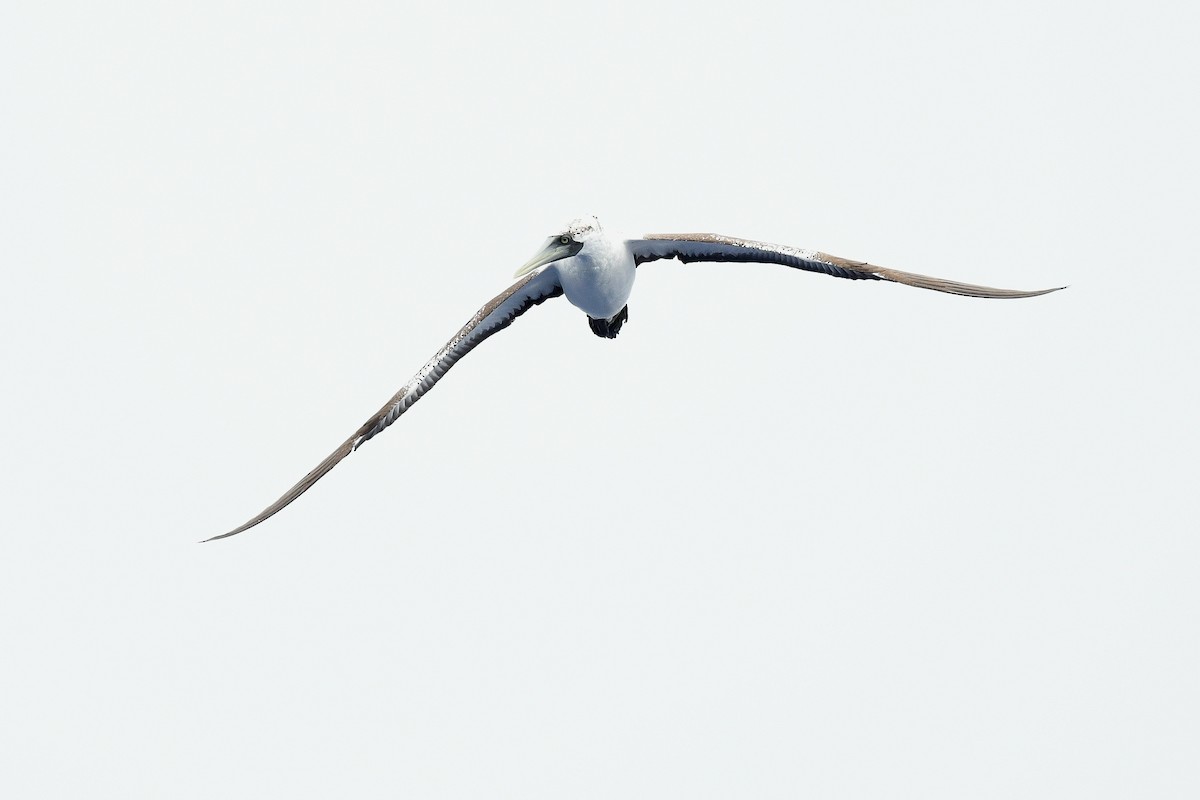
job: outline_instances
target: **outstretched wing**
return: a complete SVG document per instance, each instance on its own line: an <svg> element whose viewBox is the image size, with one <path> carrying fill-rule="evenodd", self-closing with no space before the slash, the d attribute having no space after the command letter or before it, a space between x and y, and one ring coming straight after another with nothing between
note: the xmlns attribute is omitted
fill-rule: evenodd
<svg viewBox="0 0 1200 800"><path fill-rule="evenodd" d="M816 251L777 245L714 234L697 233L693 234L649 234L641 239L630 240L628 244L637 264L665 258L677 258L684 263L696 261L772 263L847 279L884 280L937 291L973 297L992 298L1023 298L1049 293L1066 287L1029 291L1001 289L969 284L911 273L838 257Z"/></svg>
<svg viewBox="0 0 1200 800"><path fill-rule="evenodd" d="M348 439L303 478L263 511L239 527L204 541L210 541L234 535L261 523L287 506L307 490L351 452L385 429L435 385L452 366L484 340L507 327L518 317L534 306L563 293L557 270L548 269L523 277L480 309L420 371Z"/></svg>

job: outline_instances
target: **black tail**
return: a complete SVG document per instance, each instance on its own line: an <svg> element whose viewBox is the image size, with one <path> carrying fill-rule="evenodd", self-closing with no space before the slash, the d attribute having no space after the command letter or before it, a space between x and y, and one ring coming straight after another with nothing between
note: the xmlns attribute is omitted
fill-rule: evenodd
<svg viewBox="0 0 1200 800"><path fill-rule="evenodd" d="M628 319L628 304L620 312L610 319L599 319L588 317L590 328L595 335L605 338L612 339L617 336L622 326Z"/></svg>

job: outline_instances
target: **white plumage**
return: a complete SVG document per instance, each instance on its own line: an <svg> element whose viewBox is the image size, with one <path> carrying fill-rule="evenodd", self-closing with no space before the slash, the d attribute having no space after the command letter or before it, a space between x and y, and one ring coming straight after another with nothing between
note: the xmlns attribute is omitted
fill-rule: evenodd
<svg viewBox="0 0 1200 800"><path fill-rule="evenodd" d="M578 254L550 265L547 269L556 270L567 300L592 318L608 319L617 315L627 305L636 274L636 264L624 241L603 235L598 225L583 235L584 247Z"/></svg>
<svg viewBox="0 0 1200 800"><path fill-rule="evenodd" d="M212 539L225 538L253 527L288 505L355 449L385 429L434 386L449 369L481 342L511 324L521 314L546 300L563 294L588 316L590 329L598 336L615 338L628 318L628 302L639 264L672 257L681 261L744 262L772 263L853 280L889 281L959 295L988 298L1023 298L1048 293L1060 288L1031 291L996 289L884 268L819 252L712 234L653 234L638 238L624 238L607 233L594 216L576 219L546 241L541 250L516 273L517 281L479 310L421 370L347 440L271 505L244 524Z"/></svg>

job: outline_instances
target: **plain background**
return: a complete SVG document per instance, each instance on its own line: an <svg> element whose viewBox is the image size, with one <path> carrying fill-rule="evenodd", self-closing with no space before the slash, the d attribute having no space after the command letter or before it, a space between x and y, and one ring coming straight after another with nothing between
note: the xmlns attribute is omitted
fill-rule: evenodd
<svg viewBox="0 0 1200 800"><path fill-rule="evenodd" d="M0 584L0 790L7 797L1193 797L1200 793L1200 545L1197 538L1197 68L1195 3L1036 3L581 4L5 3L0 15L0 369L4 375ZM626 232L713 231L808 247L917 272L1018 289L1071 284L1069 291L1025 301L983 301L755 266L655 264L641 269L621 338L600 341L567 302L547 303L480 348L401 421L269 523L229 541L196 545L258 512L357 428L567 219L587 212Z"/></svg>

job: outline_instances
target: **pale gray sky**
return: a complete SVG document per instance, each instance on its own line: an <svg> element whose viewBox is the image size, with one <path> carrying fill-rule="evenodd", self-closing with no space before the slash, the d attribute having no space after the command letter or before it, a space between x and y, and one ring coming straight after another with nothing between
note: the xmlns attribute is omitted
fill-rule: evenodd
<svg viewBox="0 0 1200 800"><path fill-rule="evenodd" d="M505 4L500 7L242 3L9 4L0 14L0 237L4 503L0 504L0 794L15 797L914 797L1183 797L1200 793L1200 653L1196 479L1197 409L1197 12L1191 3L819 4ZM587 212L624 231L713 231L800 246L957 280L1018 288L1072 284L1070 291L1022 302L981 301L755 266L654 264L642 267L620 339L600 341L566 301L547 302L465 359L422 403L273 520L228 542L194 544L244 521L307 471L398 388L567 219Z"/></svg>

